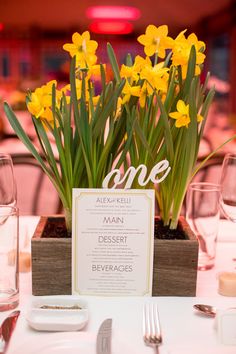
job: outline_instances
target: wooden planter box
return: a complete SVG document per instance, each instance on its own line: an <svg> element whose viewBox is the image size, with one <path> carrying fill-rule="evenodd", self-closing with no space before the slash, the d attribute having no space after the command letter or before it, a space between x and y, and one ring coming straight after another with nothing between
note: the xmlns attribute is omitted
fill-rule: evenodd
<svg viewBox="0 0 236 354"><path fill-rule="evenodd" d="M31 242L32 250L32 291L33 295L62 295L71 294L71 237L62 237L65 226L64 217L61 216L57 217L41 217ZM155 238L154 243L153 289L153 296L196 296L196 290L197 271L198 251L198 243L195 236L191 230L183 217L180 217L180 227L187 238L183 240L165 240Z"/></svg>

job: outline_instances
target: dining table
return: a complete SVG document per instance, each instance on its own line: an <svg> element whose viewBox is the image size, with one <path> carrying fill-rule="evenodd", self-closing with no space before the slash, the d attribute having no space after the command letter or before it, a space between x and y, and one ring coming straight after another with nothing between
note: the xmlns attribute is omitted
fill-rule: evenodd
<svg viewBox="0 0 236 354"><path fill-rule="evenodd" d="M206 271L198 271L196 296L192 297L136 296L81 296L81 300L86 302L88 310L88 320L84 327L76 331L52 331L36 330L30 326L29 317L33 302L41 297L32 295L31 284L31 270L20 272L20 300L17 309L21 311L6 354L55 354L59 353L72 354L96 354L96 339L99 327L106 318L112 318L112 325L111 354L154 354L156 349L145 344L143 338L143 308L146 303L155 303L158 307L163 342L159 348L159 354L236 354L236 345L224 343L219 333L215 317L208 317L198 312L193 308L193 304L204 304L213 305L218 309L225 310L236 306L236 297L223 296L218 293L218 277L220 273L226 271L232 272L236 271L236 224L223 219L220 223L216 252L215 266L211 269ZM30 253L30 241L39 219L35 216L20 216L20 249ZM0 323L8 316L12 311L0 312ZM236 338L236 329L233 331ZM236 317L234 317L235 324L236 328Z"/></svg>

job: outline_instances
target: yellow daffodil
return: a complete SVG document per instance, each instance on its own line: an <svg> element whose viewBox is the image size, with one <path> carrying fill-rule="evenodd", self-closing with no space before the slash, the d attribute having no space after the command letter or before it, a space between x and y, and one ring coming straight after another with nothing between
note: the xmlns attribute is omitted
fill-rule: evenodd
<svg viewBox="0 0 236 354"><path fill-rule="evenodd" d="M86 77L88 81L91 78L96 79L94 80L99 79L100 79L101 75L101 72L100 65L96 64L97 65L91 65L89 68L89 69L87 73L87 77ZM102 64L103 67L105 72L106 72L106 65L104 64Z"/></svg>
<svg viewBox="0 0 236 354"><path fill-rule="evenodd" d="M151 56L157 53L160 58L164 58L166 54L166 49L168 49L172 48L173 43L173 39L170 37L168 37L168 26L164 25L157 27L153 25L149 25L146 30L145 34L138 37L137 41L143 45L144 45L144 51L147 56Z"/></svg>
<svg viewBox="0 0 236 354"><path fill-rule="evenodd" d="M177 103L177 111L175 112L169 113L169 116L174 119L176 119L175 126L178 128L184 126L188 127L188 125L190 122L189 109L189 105L186 105L184 101L183 100L179 100Z"/></svg>
<svg viewBox="0 0 236 354"><path fill-rule="evenodd" d="M81 97L82 83L82 81L78 79L77 78L75 84L76 82L76 91L77 99L79 100Z"/></svg>
<svg viewBox="0 0 236 354"><path fill-rule="evenodd" d="M46 107L41 117L45 119L53 128L54 125L54 120L52 110L48 107Z"/></svg>
<svg viewBox="0 0 236 354"><path fill-rule="evenodd" d="M43 117L44 113L46 109L52 106L52 87L53 85L57 86L57 84L56 80L51 80L46 84L40 87L36 88L36 89L30 96L30 102L27 103L27 105L29 112L35 116L36 118ZM59 105L61 97L62 97L62 91L56 90L56 104Z"/></svg>
<svg viewBox="0 0 236 354"><path fill-rule="evenodd" d="M29 112L37 118L38 118L43 115L44 112L46 107L50 107L52 104L52 88L53 84L57 85L57 81L53 80L42 86L38 88L36 88L35 92L32 93L30 97L30 101L27 105Z"/></svg>
<svg viewBox="0 0 236 354"><path fill-rule="evenodd" d="M82 90L82 81L78 79L75 80L76 88L76 95L78 100L82 99L81 98ZM69 84L64 87L63 87L62 91L68 96L70 97L71 88L70 84ZM89 97L88 86L87 79L85 82L86 94L86 99L87 101Z"/></svg>
<svg viewBox="0 0 236 354"><path fill-rule="evenodd" d="M115 115L115 119L119 119L122 109L122 98L120 97L118 97L116 109Z"/></svg>
<svg viewBox="0 0 236 354"><path fill-rule="evenodd" d="M96 95L98 96L94 96L92 99L94 107L95 106L97 105L100 98L100 95Z"/></svg>
<svg viewBox="0 0 236 354"><path fill-rule="evenodd" d="M204 42L203 41L199 41L195 33L193 33L189 35L187 39L190 44L195 45L196 49L198 52L201 51L205 51L206 46ZM205 59L205 54L204 57Z"/></svg>
<svg viewBox="0 0 236 354"><path fill-rule="evenodd" d="M134 64L131 66L122 65L121 67L120 74L122 78L127 78L131 79L131 82L136 81L138 81L140 77L140 73L144 67L152 67L152 63L149 57L144 58L138 55L135 58Z"/></svg>
<svg viewBox="0 0 236 354"><path fill-rule="evenodd" d="M145 106L146 101L147 97L153 93L153 88L146 82L145 81L141 89L140 94L139 100L140 106L140 107L144 108Z"/></svg>
<svg viewBox="0 0 236 354"><path fill-rule="evenodd" d="M152 66L152 62L150 58L147 56L144 58L139 55L138 54L135 58L134 65L136 69L136 71L140 73L144 67L150 67Z"/></svg>
<svg viewBox="0 0 236 354"><path fill-rule="evenodd" d="M206 55L201 52L205 50L205 43L201 41L198 41L198 40L197 36L193 33L188 36L188 38L185 37L185 31L182 31L176 38L174 43L173 50L172 60L172 64L176 66L180 65L182 68L182 75L185 80L186 77L190 54L191 48L194 44L196 51L196 57L195 76L199 75L201 71L199 65L203 64Z"/></svg>
<svg viewBox="0 0 236 354"><path fill-rule="evenodd" d="M63 49L69 52L72 57L76 55L76 65L82 68L90 67L90 66L95 64L97 60L95 53L98 46L97 42L93 40L90 40L90 34L87 30L81 34L81 35L77 32L73 34L72 39L72 43L68 43L63 45Z"/></svg>
<svg viewBox="0 0 236 354"><path fill-rule="evenodd" d="M199 123L203 121L204 117L202 115L198 114L197 115L197 122L199 122Z"/></svg>
<svg viewBox="0 0 236 354"><path fill-rule="evenodd" d="M153 67L144 67L140 74L141 79L144 79L151 85L152 89L156 89L158 91L166 92L167 90L168 82L169 74L168 76L169 69L164 67L163 68L163 63L159 63Z"/></svg>
<svg viewBox="0 0 236 354"><path fill-rule="evenodd" d="M130 100L131 96L134 96L139 97L140 95L140 86L132 86L126 81L125 85L122 92L124 96L123 95L122 103L124 104L128 102Z"/></svg>
<svg viewBox="0 0 236 354"><path fill-rule="evenodd" d="M44 111L44 105L42 104L41 95L40 96L35 93L32 93L30 97L31 101L27 103L27 107L30 113L37 118L41 116L39 115L42 115Z"/></svg>
<svg viewBox="0 0 236 354"><path fill-rule="evenodd" d="M138 81L139 77L139 75L135 67L135 65L131 66L127 66L123 64L121 67L120 74L122 78L125 78L130 79L136 81Z"/></svg>

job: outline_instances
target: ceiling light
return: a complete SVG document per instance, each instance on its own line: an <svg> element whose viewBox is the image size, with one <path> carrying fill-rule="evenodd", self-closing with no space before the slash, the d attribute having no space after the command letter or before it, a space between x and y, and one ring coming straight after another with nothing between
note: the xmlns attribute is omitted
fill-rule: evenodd
<svg viewBox="0 0 236 354"><path fill-rule="evenodd" d="M135 7L125 6L93 6L88 8L87 7L86 14L87 18L94 19L114 19L131 20L135 20L139 19L141 14L139 9Z"/></svg>
<svg viewBox="0 0 236 354"><path fill-rule="evenodd" d="M133 26L131 23L123 21L95 21L90 24L89 28L91 32L101 34L128 34L132 32L133 30Z"/></svg>

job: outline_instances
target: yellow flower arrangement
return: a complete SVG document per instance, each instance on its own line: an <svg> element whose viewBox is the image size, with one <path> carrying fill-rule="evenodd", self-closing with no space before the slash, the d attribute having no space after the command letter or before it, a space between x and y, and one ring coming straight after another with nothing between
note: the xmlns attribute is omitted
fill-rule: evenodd
<svg viewBox="0 0 236 354"><path fill-rule="evenodd" d="M56 81L51 81L27 95L27 106L32 118L46 163L29 139L9 106L5 102L5 111L14 130L39 162L57 190L68 216L72 210L72 187L101 187L103 179L114 168L125 170L131 165L135 167L145 164L149 173L155 164L164 159L168 160L172 170L165 180L155 187L157 200L161 217L165 225L176 229L181 208L188 185L194 172L200 141L206 121L208 110L214 94L214 89L207 91L207 77L204 83L199 82L205 56L205 44L195 34L185 35L186 31L182 31L175 39L168 36L168 26L148 25L145 34L138 36L138 41L144 48L145 57L137 55L134 59L128 54L125 63L119 67L113 50L110 44L107 45L108 56L114 76L112 82L107 79L107 66L99 63L96 53L98 43L90 38L88 30L81 34L74 32L71 43L64 44L63 49L71 55L70 83L64 87L59 89ZM101 82L101 91L97 94L94 86L93 75L99 73ZM49 134L53 137L59 158L59 165L54 157ZM135 179L132 187L141 188ZM70 227L69 217L66 224ZM147 187L154 188L150 183Z"/></svg>

